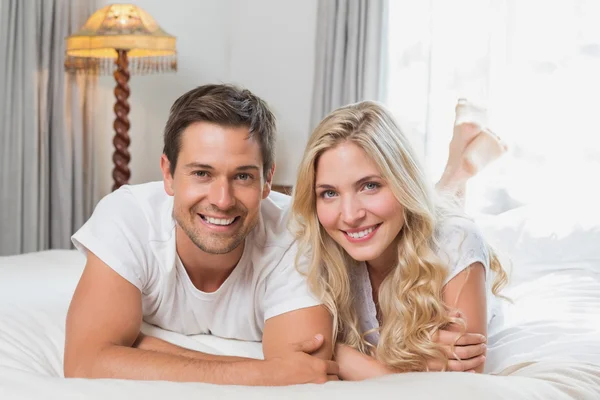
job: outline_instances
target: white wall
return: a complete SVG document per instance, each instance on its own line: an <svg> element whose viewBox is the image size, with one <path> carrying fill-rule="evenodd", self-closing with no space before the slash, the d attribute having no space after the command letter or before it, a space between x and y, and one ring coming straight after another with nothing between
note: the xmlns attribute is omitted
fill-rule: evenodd
<svg viewBox="0 0 600 400"><path fill-rule="evenodd" d="M132 2L148 12L164 30L177 37L178 71L174 74L131 76L130 119L132 184L161 179L159 161L162 150L162 134L171 104L183 93L201 84L225 82L238 84L251 90L269 103L278 118L277 172L275 178L276 184L293 184L297 166L308 135L314 63L317 0L300 1L286 0L204 0L198 1L176 0L133 0ZM108 193L112 185L112 128L115 80L110 76L101 78L99 115L108 121L98 141L98 182L102 196ZM105 5L112 2L103 0Z"/></svg>

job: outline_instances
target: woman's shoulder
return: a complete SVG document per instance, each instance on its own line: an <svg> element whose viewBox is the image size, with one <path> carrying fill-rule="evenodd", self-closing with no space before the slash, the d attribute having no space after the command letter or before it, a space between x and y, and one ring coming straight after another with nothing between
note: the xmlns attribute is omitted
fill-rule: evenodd
<svg viewBox="0 0 600 400"><path fill-rule="evenodd" d="M445 238L446 240L457 235L471 235L479 237L483 242L483 236L479 227L472 219L466 216L451 216L445 218L437 224L435 231L435 235L437 239Z"/></svg>
<svg viewBox="0 0 600 400"><path fill-rule="evenodd" d="M487 244L479 228L475 222L467 217L453 216L441 221L436 228L434 236L434 249L444 264L448 267L451 278L475 262L481 262L488 271L489 267L489 253Z"/></svg>

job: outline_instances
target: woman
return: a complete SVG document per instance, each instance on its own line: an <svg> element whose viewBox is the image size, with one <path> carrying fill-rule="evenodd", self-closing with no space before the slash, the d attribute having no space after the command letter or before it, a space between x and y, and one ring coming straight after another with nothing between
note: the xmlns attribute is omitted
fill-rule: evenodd
<svg viewBox="0 0 600 400"><path fill-rule="evenodd" d="M378 103L363 102L338 109L325 118L314 131L307 145L294 191L292 206L301 253L310 256L309 283L333 315L337 342L336 353L342 380L360 379L396 372L445 369L452 354L438 339L441 330L457 330L485 335L491 315L488 311L489 293L497 294L506 281L506 275L494 253L484 241L474 223L463 215L457 202L432 190L409 143L388 111ZM460 191L468 177L475 173L478 166L465 161L469 143L475 142L477 135L464 126L462 132L455 132L450 148L450 158L439 188ZM476 371L481 373L484 363L479 362Z"/></svg>

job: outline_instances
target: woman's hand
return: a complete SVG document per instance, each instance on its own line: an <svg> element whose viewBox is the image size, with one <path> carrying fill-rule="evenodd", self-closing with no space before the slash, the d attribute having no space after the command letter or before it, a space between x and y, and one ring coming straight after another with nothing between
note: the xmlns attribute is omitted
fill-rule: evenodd
<svg viewBox="0 0 600 400"><path fill-rule="evenodd" d="M474 372L482 367L485 361L486 347L486 339L484 335L468 333L463 334L450 330L440 330L436 336L435 341L443 346L449 360L447 370L452 371L457 371ZM433 371L441 371L444 367L443 362L436 360L432 360L427 363L428 370Z"/></svg>
<svg viewBox="0 0 600 400"><path fill-rule="evenodd" d="M487 333L487 304L485 280L485 268L480 262L476 262L462 271L449 281L444 288L443 301L452 309L456 310L452 316L464 321L467 332L484 337ZM486 350L484 341L464 335L457 344L454 355L448 347L448 354L452 360L450 370L483 372L485 365L485 354ZM443 339L441 331L439 341L446 345L451 345L456 337L451 334L460 335L458 325L452 324L446 329L452 333ZM464 361L457 361L458 357Z"/></svg>
<svg viewBox="0 0 600 400"><path fill-rule="evenodd" d="M339 377L343 380L350 380L354 381L368 379L390 374L397 372L386 366L371 356L366 355L351 347L343 344L336 344L334 355L339 367Z"/></svg>

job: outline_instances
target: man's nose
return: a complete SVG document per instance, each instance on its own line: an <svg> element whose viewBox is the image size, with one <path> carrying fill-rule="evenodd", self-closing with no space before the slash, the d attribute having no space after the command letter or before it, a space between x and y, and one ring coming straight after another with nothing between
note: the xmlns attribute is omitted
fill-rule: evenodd
<svg viewBox="0 0 600 400"><path fill-rule="evenodd" d="M229 209L235 205L235 198L229 181L225 178L214 181L211 186L209 194L209 202L218 209L225 210Z"/></svg>

